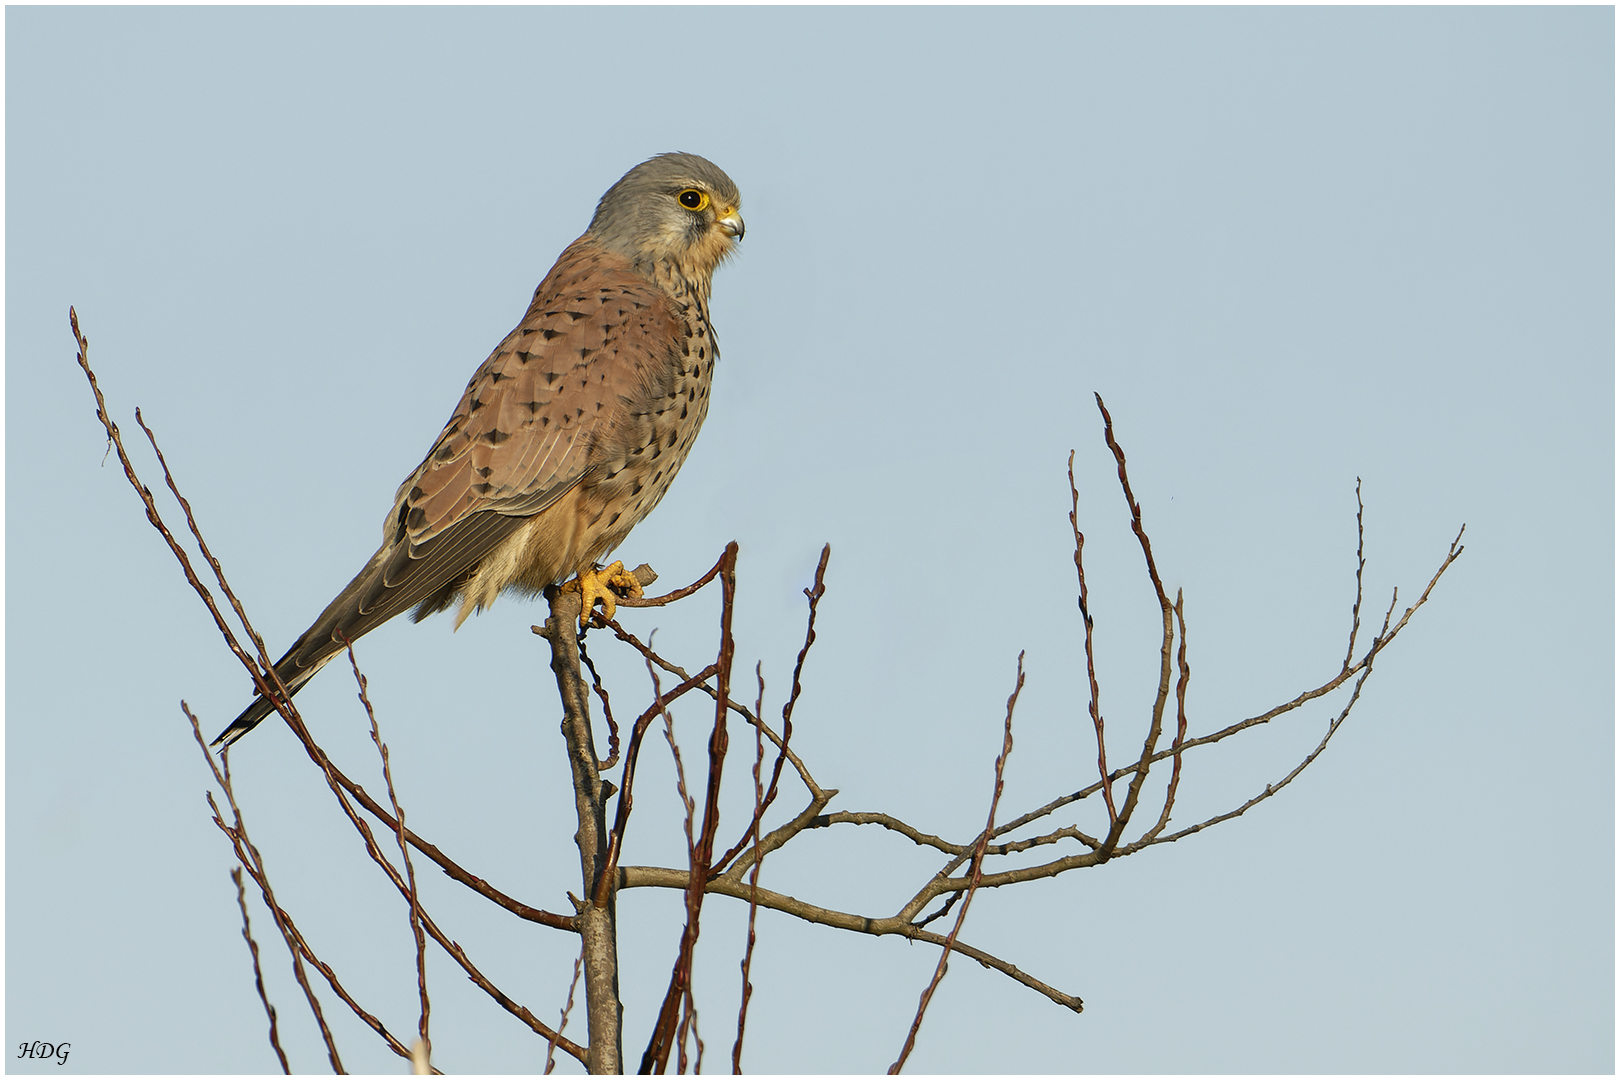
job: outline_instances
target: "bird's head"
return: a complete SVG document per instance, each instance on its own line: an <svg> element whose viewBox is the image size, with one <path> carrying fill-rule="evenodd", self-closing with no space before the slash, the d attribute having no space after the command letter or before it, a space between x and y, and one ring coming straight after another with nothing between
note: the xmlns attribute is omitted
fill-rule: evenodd
<svg viewBox="0 0 1620 1080"><path fill-rule="evenodd" d="M587 233L607 248L645 266L669 258L687 278L706 286L713 269L731 254L744 233L738 188L721 169L698 155L669 152L646 161L629 171L602 196Z"/></svg>

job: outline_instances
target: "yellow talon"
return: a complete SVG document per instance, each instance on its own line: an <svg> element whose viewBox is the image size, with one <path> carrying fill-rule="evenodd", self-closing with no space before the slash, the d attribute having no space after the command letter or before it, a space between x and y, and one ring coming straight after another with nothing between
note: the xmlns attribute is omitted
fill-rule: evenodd
<svg viewBox="0 0 1620 1080"><path fill-rule="evenodd" d="M643 595L643 589L637 578L624 568L622 561L616 561L604 569L585 568L579 571L576 577L562 586L563 590L579 590L583 596L580 623L582 629L588 626L596 600L601 598L605 620L610 620L614 617L620 589L626 598L637 599Z"/></svg>

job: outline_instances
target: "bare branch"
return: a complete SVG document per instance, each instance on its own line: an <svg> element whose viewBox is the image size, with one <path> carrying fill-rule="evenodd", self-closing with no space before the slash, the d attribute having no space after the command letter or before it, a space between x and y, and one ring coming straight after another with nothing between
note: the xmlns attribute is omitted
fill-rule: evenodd
<svg viewBox="0 0 1620 1080"><path fill-rule="evenodd" d="M1071 504L1070 519L1075 543L1074 558L1079 584L1079 604L1085 628L1084 644L1090 695L1089 710L1095 730L1100 788L1103 794L1112 831L1118 820L1106 758L1105 726L1099 703L1100 693L1096 672L1094 648L1094 621L1089 611L1087 587L1082 557L1084 536L1078 525L1078 492L1074 481L1073 466L1074 452L1071 448L1069 459L1069 481L1071 489Z"/></svg>
<svg viewBox="0 0 1620 1080"><path fill-rule="evenodd" d="M901 917L873 918L814 905L765 888L750 889L749 884L728 874L709 881L705 891L747 902L753 896L760 907L779 911L807 922L852 932L879 936L898 934L919 942L943 946L947 937L921 929ZM1078 1012L1082 1004L1080 997L1061 992L1027 974L1007 961L957 940L954 952L968 956L987 968L998 971L1055 1002ZM690 877L686 871L668 868L639 866L620 866L618 889L650 887L686 890ZM940 893L953 891L945 887Z"/></svg>
<svg viewBox="0 0 1620 1080"><path fill-rule="evenodd" d="M995 762L995 781L986 825L973 855L969 886L966 890L954 925L946 941L931 981L922 993L916 1014L900 1054L888 1070L889 1074L899 1074L915 1044L916 1037L930 1001L948 968L948 960L979 884L985 849L994 830L996 812L1003 789L1003 775L1005 763L1013 748L1012 727L1013 712L1024 682L1023 661L1025 655L1021 652L1018 659L1017 681L1007 703L1002 750Z"/></svg>
<svg viewBox="0 0 1620 1080"><path fill-rule="evenodd" d="M255 987L267 1014L269 1026L268 1033L270 1042L285 1074L290 1075L290 1067L286 1056L279 1042L276 1010L268 1000L263 980L258 947L251 934L249 913L246 904L242 870L240 866L231 871L231 877L236 887L239 906L243 922L243 936L249 947L255 979Z"/></svg>
<svg viewBox="0 0 1620 1080"><path fill-rule="evenodd" d="M580 854L582 893L587 899L579 905L575 923L581 935L585 979L589 1051L580 1057L591 1074L622 1072L622 1009L617 990L616 900L610 888L597 888L610 858L605 804L614 789L600 777L589 716L589 698L579 671L578 638L581 592L550 587L546 591L551 613L543 629L535 628L550 643L552 668L564 710L562 725L574 791L578 826L575 838Z"/></svg>
<svg viewBox="0 0 1620 1080"><path fill-rule="evenodd" d="M190 722L197 742L218 784L225 794L233 813L233 825L226 826L211 793L206 793L216 823L231 840L239 862L249 868L280 931L291 955L295 977L305 995L327 1048L330 1062L335 1073L345 1073L329 1027L325 1021L319 1001L308 981L303 962L303 957L283 911L275 900L260 853L247 837L245 825L230 779L228 753L222 753L220 763L216 763L202 737L199 723L183 700L181 708Z"/></svg>
<svg viewBox="0 0 1620 1080"><path fill-rule="evenodd" d="M750 976L754 947L756 943L757 889L762 857L759 852L758 831L764 808L763 770L764 742L762 730L756 725L756 754L752 771L754 791L754 811L749 834L754 841L754 858L750 878L750 901L744 957L741 962L742 984L736 1035L732 1053L732 1069L734 1076L742 1073L740 1062L746 1026L747 1009L753 992ZM755 713L762 715L765 686L761 664L756 662L757 691ZM782 761L779 753L778 764Z"/></svg>
<svg viewBox="0 0 1620 1080"><path fill-rule="evenodd" d="M583 949L574 962L571 982L565 1004L560 1012L560 1020L557 1030L558 1035L549 1040L544 1075L551 1074L555 1066L556 1039L565 1028L575 1000L575 993L579 980L583 958Z"/></svg>
<svg viewBox="0 0 1620 1080"><path fill-rule="evenodd" d="M696 592L715 578L720 573L726 557L723 553L716 564L701 577L689 585L658 597L625 598L618 600L618 606L629 607L655 607L670 604ZM602 619L602 612L595 612L598 622L593 625L607 625ZM642 568L638 567L635 573L639 574Z"/></svg>
<svg viewBox="0 0 1620 1080"><path fill-rule="evenodd" d="M615 621L609 621L606 626L614 631L618 639L635 648L643 657L663 670L675 675L684 681L693 678L682 668L661 657ZM822 791L801 759L786 744L783 738L767 725L762 728L765 735L786 757L813 796ZM763 722L745 706L733 700L728 703L730 709L742 717L752 726L760 726ZM712 698L718 697L714 687L703 684L707 676L702 676L693 685ZM712 675L717 668L711 664L708 674Z"/></svg>
<svg viewBox="0 0 1620 1080"><path fill-rule="evenodd" d="M608 771L617 765L620 752L620 738L618 728L611 711L610 699L599 674L587 651L584 637L579 637L578 642L580 660L590 672L594 691L601 702L609 736L609 755L607 759L598 762L598 771ZM651 569L643 564L648 573L652 573Z"/></svg>
<svg viewBox="0 0 1620 1080"><path fill-rule="evenodd" d="M1357 476L1356 489L1357 512L1356 516L1357 532L1357 560L1355 597L1352 608L1352 623L1343 668L1348 669L1353 657L1360 624L1360 611L1363 593L1363 576L1366 563L1364 555L1364 508L1361 495L1361 478Z"/></svg>
<svg viewBox="0 0 1620 1080"><path fill-rule="evenodd" d="M1177 717L1177 729L1171 747L1173 756L1172 773L1159 819L1146 835L1146 839L1150 840L1161 833L1170 820L1181 776L1183 757L1179 752L1184 742L1188 724L1186 713L1186 693L1190 678L1190 668L1187 661L1186 632L1182 592L1178 589L1174 610L1177 622L1179 641L1177 660L1180 675L1176 685Z"/></svg>
<svg viewBox="0 0 1620 1080"><path fill-rule="evenodd" d="M398 800L392 777L388 748L381 738L374 710L367 693L367 681L358 666L351 641L339 630L358 685L358 696L367 714L372 738L381 758L385 783L396 822L395 834L407 875L409 922L415 944L420 1006L418 1031L420 1046L419 1057L431 1063L432 1042L429 1033L430 1003L426 978L426 942L416 878L405 835L405 814Z"/></svg>
<svg viewBox="0 0 1620 1080"><path fill-rule="evenodd" d="M734 646L731 630L735 593L735 571L738 546L735 541L727 545L719 573L722 590L719 652L715 663L717 680L715 716L708 745L709 763L702 827L695 843L688 839L691 862L690 883L686 893L687 920L680 948L652 1038L642 1060L642 1071L664 1070L671 1047L677 1009L681 1009L680 1065L684 1068L685 1050L684 1033L694 1008L690 996L690 963L700 931L701 908L719 822L719 794L728 740L726 724ZM673 727L668 735L673 749Z"/></svg>
<svg viewBox="0 0 1620 1080"><path fill-rule="evenodd" d="M1114 434L1112 420L1099 394L1094 396L1103 418L1105 439L1116 460L1119 481L1131 515L1132 529L1142 548L1148 573L1161 609L1162 629L1160 680L1152 712L1150 727L1128 788L1124 806L1116 817L1111 812L1111 827L1100 851L1105 858L1114 850L1131 818L1147 776L1162 726L1162 719L1170 688L1174 625L1172 619L1172 608L1154 562L1150 541L1143 525L1141 507L1135 498L1129 481L1125 455ZM1110 786L1104 785L1105 796L1109 794Z"/></svg>
<svg viewBox="0 0 1620 1080"><path fill-rule="evenodd" d="M789 741L792 735L792 713L802 691L801 676L807 656L816 639L815 624L818 604L825 591L824 578L830 555L830 543L823 547L815 574L813 587L803 590L810 604L805 640L796 660L789 697L782 710L784 726L770 783L762 801L756 808L755 815L743 837L714 864L713 872L721 872L736 857L751 838L757 836L760 820L775 800ZM749 718L758 733L762 733L762 699L756 702L755 717Z"/></svg>

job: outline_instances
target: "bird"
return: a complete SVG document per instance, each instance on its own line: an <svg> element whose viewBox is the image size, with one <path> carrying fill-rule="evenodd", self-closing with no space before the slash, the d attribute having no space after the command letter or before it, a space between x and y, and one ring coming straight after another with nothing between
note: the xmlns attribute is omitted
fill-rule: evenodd
<svg viewBox="0 0 1620 1080"><path fill-rule="evenodd" d="M289 694L295 693L352 641L408 609L417 622L458 602L454 628L507 591L532 596L561 581L582 591L582 627L600 598L607 618L614 616L615 588L639 597L641 585L618 561L602 569L601 562L660 501L687 455L707 413L718 348L708 310L713 271L733 254L745 233L739 189L721 168L693 153L665 153L637 164L603 194L586 231L565 249L536 289L524 317L475 372L444 429L395 494L378 551L274 666ZM261 693L211 744L228 748L276 709Z"/></svg>

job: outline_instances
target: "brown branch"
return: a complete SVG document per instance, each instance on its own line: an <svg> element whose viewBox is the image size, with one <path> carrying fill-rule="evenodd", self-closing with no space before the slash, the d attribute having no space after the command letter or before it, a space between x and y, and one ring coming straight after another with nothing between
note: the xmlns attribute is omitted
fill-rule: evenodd
<svg viewBox="0 0 1620 1080"><path fill-rule="evenodd" d="M1149 538L1143 525L1141 508L1134 496L1129 480L1125 455L1114 434L1112 420L1099 394L1094 396L1103 418L1105 439L1116 461L1120 485L1131 513L1132 529L1142 549L1148 573L1161 609L1162 627L1160 680L1152 711L1150 727L1128 788L1124 805L1117 817L1111 816L1111 826L1101 849L1104 859L1110 855L1128 826L1147 776L1162 727L1162 720L1170 688L1174 628L1172 608L1156 567ZM1105 795L1111 790L1105 786Z"/></svg>
<svg viewBox="0 0 1620 1080"><path fill-rule="evenodd" d="M225 794L233 813L233 825L226 826L211 792L205 793L216 823L230 839L239 863L247 867L258 885L288 948L292 959L295 977L305 995L327 1048L334 1073L344 1073L339 1054L317 997L307 979L302 956L283 911L275 900L260 853L247 836L244 820L235 798L229 772L228 753L222 753L220 762L216 763L201 735L200 725L183 700L181 708L190 722L197 742L218 784Z"/></svg>
<svg viewBox="0 0 1620 1080"><path fill-rule="evenodd" d="M241 865L231 871L231 877L236 887L239 906L243 922L243 936L249 948L255 979L255 987L267 1014L269 1026L268 1033L270 1042L277 1056L284 1073L290 1075L290 1067L286 1056L279 1042L276 1010L268 1000L263 980L258 947L251 934L249 913L247 909Z"/></svg>
<svg viewBox="0 0 1620 1080"><path fill-rule="evenodd" d="M1185 739L1180 745L1155 752L1148 760L1151 765L1170 757L1179 757L1194 749L1218 743L1252 727L1270 722L1338 689L1369 666L1376 655L1393 642L1413 614L1426 603L1436 584L1466 548L1460 543L1465 527L1452 542L1447 554L1427 584L1418 601L1408 609L1394 627L1386 627L1357 662L1338 672L1323 684L1302 692L1289 701L1200 737ZM1003 835L1049 815L1065 806L1084 800L1104 789L1104 784L1098 782L1057 798L999 827L996 834ZM1135 771L1137 764L1114 770L1108 778L1112 783Z"/></svg>
<svg viewBox="0 0 1620 1080"><path fill-rule="evenodd" d="M1082 559L1084 536L1078 525L1078 492L1074 481L1073 466L1074 452L1071 448L1069 459L1069 481L1071 489L1071 510L1069 515L1075 543L1074 558L1079 584L1079 604L1085 629L1084 645L1090 696L1089 711L1095 730L1100 787L1103 794L1112 831L1118 820L1106 758L1105 726L1099 703L1100 692L1096 672L1094 648L1094 622L1087 603L1088 591Z"/></svg>
<svg viewBox="0 0 1620 1080"><path fill-rule="evenodd" d="M735 648L731 630L735 593L735 571L738 546L735 541L729 543L721 560L719 574L722 590L719 652L716 661L716 697L715 716L708 745L709 761L702 826L694 844L688 831L691 863L690 883L686 894L687 920L669 984L654 1031L641 1063L641 1072L664 1071L675 1034L675 1018L678 1007L682 1012L678 1063L684 1069L686 1017L691 1016L690 966L699 932L704 880L708 876L719 820L719 794L728 740L726 723L729 701L730 674ZM656 673L649 664L656 691ZM672 749L674 745L672 725L669 734ZM666 724L673 725L666 712Z"/></svg>
<svg viewBox="0 0 1620 1080"><path fill-rule="evenodd" d="M677 1031L680 1037L673 1043L679 1047L678 1073L686 1073L685 1024L677 1022L676 1005L686 1006L690 998L690 954L688 941L692 920L691 889L689 885L684 901L688 921L683 926L677 958L670 984L649 1045L643 1056L641 1073L664 1073L672 1040ZM666 708L660 711L664 724L663 732L671 752L675 769L677 793L681 808L688 858L689 883L700 864L696 859L697 844L695 838L695 802L689 793L681 752L675 736L672 716ZM648 671L653 684L655 700L660 697L657 671L649 663Z"/></svg>
<svg viewBox="0 0 1620 1080"><path fill-rule="evenodd" d="M578 639L581 593L550 587L546 591L551 613L541 633L551 645L551 663L564 713L561 727L567 749L578 824L575 840L579 850L583 902L579 902L576 923L581 934L590 1050L582 1059L591 1074L622 1072L622 1007L618 994L618 963L616 937L616 899L611 890L595 888L609 858L605 805L614 788L600 777L589 713L589 697L579 670Z"/></svg>
<svg viewBox="0 0 1620 1080"><path fill-rule="evenodd" d="M764 888L751 889L748 883L728 874L708 881L705 891L747 902L753 895L760 907L778 911L811 923L873 936L900 935L919 942L944 946L946 936L921 929L901 917L873 918L822 907ZM989 969L1003 973L1023 985L1076 1012L1081 1011L1081 998L1058 990L1034 978L1007 961L958 940L953 951L967 956ZM638 866L620 866L618 889L649 887L685 890L689 882L688 871L669 868Z"/></svg>
<svg viewBox="0 0 1620 1080"><path fill-rule="evenodd" d="M1357 522L1357 560L1355 597L1352 609L1352 623L1343 667L1348 668L1352 660L1360 625L1360 613L1363 591L1363 576L1366 563L1364 555L1364 527L1363 516L1364 508L1361 495L1361 479L1358 475L1356 482Z"/></svg>
<svg viewBox="0 0 1620 1080"><path fill-rule="evenodd" d="M932 978L921 995L917 1011L900 1054L887 1072L892 1075L901 1071L915 1044L916 1037L930 1001L948 969L948 961L980 881L985 849L994 830L996 812L1003 789L1003 776L1005 763L1013 748L1012 727L1013 710L1024 683L1023 660L1025 655L1020 652L1015 688L1007 703L1002 751L995 761L995 778L987 822L973 855L969 886L966 890L954 925L946 941Z"/></svg>
<svg viewBox="0 0 1620 1080"><path fill-rule="evenodd" d="M606 903L607 894L619 857L633 804L633 791L636 768L645 733L652 719L662 714L671 703L712 675L716 669L714 664L695 675L690 677L666 694L657 693L658 680L654 675L655 701L633 724L622 779L623 786L619 793L614 824L610 831L607 856L592 892L593 900L599 907Z"/></svg>
<svg viewBox="0 0 1620 1080"><path fill-rule="evenodd" d="M830 544L825 544L815 574L813 587L804 590L809 602L809 611L805 640L796 660L789 697L783 708L783 731L768 790L759 804L744 836L714 864L713 872L722 872L758 832L760 821L777 796L784 760L792 733L792 713L802 691L801 677L806 658L816 638L814 626L820 597L825 593L824 577L830 555ZM762 697L756 704L756 717L750 719L758 734L762 734Z"/></svg>
<svg viewBox="0 0 1620 1080"><path fill-rule="evenodd" d="M221 565L209 551L187 501L181 494L152 431L141 423L164 471L166 483L183 508L187 521L225 596L229 599L258 653L263 668L248 655L225 620L207 587L199 579L187 554L162 520L150 490L141 482L124 447L117 425L111 420L93 370L87 365L88 341L80 331L76 312L70 307L70 324L78 346L77 360L86 375L97 404L97 415L117 451L125 476L144 504L147 517L175 556L189 584L204 603L226 643L253 680L256 692L268 698L328 779L347 790L367 811L393 829L396 823L364 790L341 773L315 744L269 659L262 641L225 578ZM407 839L443 869L446 874L522 918L560 929L574 930L573 919L521 904L456 864L436 848L407 830Z"/></svg>
<svg viewBox="0 0 1620 1080"><path fill-rule="evenodd" d="M716 564L701 577L689 585L658 597L623 598L618 601L618 606L627 607L652 607L663 606L681 599L696 592L715 578L720 572L726 560L726 555L722 554ZM607 625L606 621L594 624L599 626ZM602 612L594 612L598 618L602 617ZM638 567L635 572L639 575L642 567Z"/></svg>
<svg viewBox="0 0 1620 1080"><path fill-rule="evenodd" d="M755 846L745 850L722 875L711 875L710 880L727 879L740 882L744 873L750 869L756 860L780 848L801 832L811 827L821 815L827 805L838 793L838 789L826 789L816 793L802 811L787 823L766 833Z"/></svg>
<svg viewBox="0 0 1620 1080"><path fill-rule="evenodd" d="M403 1058L410 1059L412 1055L410 1050L394 1037L378 1019L367 1011L347 992L330 967L316 955L289 914L283 909L278 909L280 914L305 960L316 968L336 995L348 1006L355 1015L381 1038L390 1050ZM215 823L229 838L231 833L219 815L215 807ZM251 866L246 866L246 873L254 880L256 885L262 885Z"/></svg>
<svg viewBox="0 0 1620 1080"><path fill-rule="evenodd" d="M610 700L597 669L588 654L584 638L580 636L578 643L580 659L589 671L592 678L593 690L602 704L605 721L608 727L609 747L609 757L605 760L598 762L598 771L608 771L618 764L620 749L620 737L618 728L611 711ZM643 567L652 575L652 570L643 563Z"/></svg>
<svg viewBox="0 0 1620 1080"><path fill-rule="evenodd" d="M1144 837L1149 840L1159 835L1170 820L1181 776L1183 757L1180 751L1184 741L1188 725L1186 710L1186 692L1191 677L1186 655L1186 626L1184 616L1182 592L1178 589L1174 610L1177 622L1179 641L1177 660L1180 674L1176 686L1177 718L1177 729L1172 743L1171 752L1173 756L1171 779L1167 787L1165 800L1158 820Z"/></svg>
<svg viewBox="0 0 1620 1080"><path fill-rule="evenodd" d="M1149 835L1130 847L1132 851L1156 844L1173 842L1201 831L1221 822L1241 816L1248 810L1278 793L1291 782L1320 755L1358 701L1363 685L1372 672L1372 667L1369 663L1356 681L1349 700L1332 722L1317 746L1281 780L1267 784L1262 792L1233 810L1217 815L1195 825L1163 837ZM1122 850L1121 854L1131 853Z"/></svg>
<svg viewBox="0 0 1620 1080"><path fill-rule="evenodd" d="M740 1062L745 1033L747 1011L753 990L750 978L753 953L756 942L757 890L762 857L759 852L758 831L764 808L764 793L762 772L764 755L764 740L762 731L756 726L756 755L752 771L754 791L754 810L750 832L754 845L754 858L750 878L750 899L744 957L741 962L742 984L737 1026L737 1033L732 1052L732 1069L734 1076L742 1073ZM762 715L765 685L761 664L756 662L757 691L755 712ZM778 764L782 761L779 753Z"/></svg>
<svg viewBox="0 0 1620 1080"><path fill-rule="evenodd" d="M815 828L827 827L837 824L853 824L857 825L876 824L907 837L920 846L933 847L950 855L960 855L970 851L969 845L950 843L935 835L923 833L903 821L881 812L856 812L842 811L831 814L821 815L808 827Z"/></svg>
<svg viewBox="0 0 1620 1080"><path fill-rule="evenodd" d="M551 1029L539 1021L527 1008L516 1003L485 977L466 955L462 947L450 940L424 910L421 914L423 928L466 972L470 980L506 1010L540 1036L549 1038L554 1034ZM408 899L408 888L397 872L382 855L371 832L342 795L338 794L339 806L361 834L368 854L402 895ZM559 1038L557 1046L581 1061L585 1060L585 1050L569 1040ZM390 1042L405 1058L411 1056L409 1051L387 1035ZM385 1035L378 1024L373 1029ZM200 729L197 736L201 742Z"/></svg>
<svg viewBox="0 0 1620 1080"><path fill-rule="evenodd" d="M558 1037L566 1027L569 1015L574 1005L575 993L579 980L583 958L583 949L574 962L571 982L565 1004L560 1013L560 1021L557 1029ZM544 1076L551 1074L555 1066L556 1036L549 1040Z"/></svg>
<svg viewBox="0 0 1620 1080"><path fill-rule="evenodd" d="M339 629L338 634L346 649L358 687L358 696L369 719L371 736L381 758L385 783L396 822L395 834L407 875L409 922L415 947L420 1006L418 1032L420 1044L420 1058L431 1063L432 1042L429 1033L430 1003L426 978L426 942L416 878L405 834L405 814L398 800L391 773L391 764L387 745L382 741L374 710L367 693L367 681L358 666L352 643Z"/></svg>
<svg viewBox="0 0 1620 1080"><path fill-rule="evenodd" d="M684 680L691 678L685 670L659 655L615 621L609 621L605 626L613 630L619 639L637 650L644 658L663 670ZM822 791L800 757L786 746L784 738L765 724L762 729L766 738L783 753L813 797ZM728 707L752 726L760 727L763 721L751 712L747 706L733 700L728 702ZM712 698L717 698L717 691L700 679L693 685Z"/></svg>

